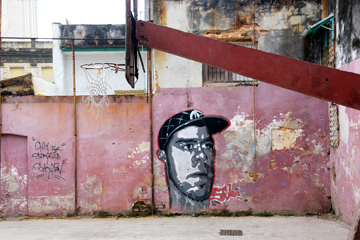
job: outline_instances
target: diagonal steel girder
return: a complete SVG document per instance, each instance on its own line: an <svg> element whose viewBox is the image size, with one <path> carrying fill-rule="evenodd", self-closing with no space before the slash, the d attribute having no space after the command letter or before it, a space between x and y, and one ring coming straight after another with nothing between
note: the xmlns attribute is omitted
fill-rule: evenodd
<svg viewBox="0 0 360 240"><path fill-rule="evenodd" d="M197 35L142 21L137 21L136 28L137 33L136 36L140 44L172 54L239 74L304 94L360 110L360 75L302 61L278 55L244 47Z"/></svg>

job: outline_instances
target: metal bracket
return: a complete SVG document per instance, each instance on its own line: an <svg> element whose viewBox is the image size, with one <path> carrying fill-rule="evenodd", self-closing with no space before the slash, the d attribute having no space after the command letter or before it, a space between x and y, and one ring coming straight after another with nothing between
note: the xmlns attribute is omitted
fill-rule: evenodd
<svg viewBox="0 0 360 240"><path fill-rule="evenodd" d="M332 39L336 38L335 37L334 33L335 28L334 23L334 15L332 14L330 14L330 16L326 18L315 24L309 28L308 33L311 32L313 36L315 36L321 38L325 40L325 47L327 47L327 41L328 39L327 32L326 30L331 31L332 31ZM317 32L321 29L325 29L325 36L326 37L322 37L317 34ZM331 28L324 26L331 22Z"/></svg>

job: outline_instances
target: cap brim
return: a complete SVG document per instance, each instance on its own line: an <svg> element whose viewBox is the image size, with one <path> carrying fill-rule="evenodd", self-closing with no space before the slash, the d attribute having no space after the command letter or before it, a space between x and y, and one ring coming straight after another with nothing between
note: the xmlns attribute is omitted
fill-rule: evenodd
<svg viewBox="0 0 360 240"><path fill-rule="evenodd" d="M206 124L211 135L217 134L217 133L221 132L227 128L230 124L229 120L222 117L216 116L206 116L205 119Z"/></svg>
<svg viewBox="0 0 360 240"><path fill-rule="evenodd" d="M208 129L210 134L213 135L218 133L226 129L230 124L229 120L219 116L205 116L203 117L197 118L193 120L188 121L187 123L183 125L179 128L174 131L175 132L188 126L207 126Z"/></svg>
<svg viewBox="0 0 360 240"><path fill-rule="evenodd" d="M165 149L166 146L170 140L173 134L180 130L189 126L196 126L201 127L206 126L208 130L210 135L213 135L218 133L224 130L228 127L230 126L230 122L228 119L218 116L205 116L190 120L184 124L181 125L176 128L170 133L165 142L160 148L161 149Z"/></svg>

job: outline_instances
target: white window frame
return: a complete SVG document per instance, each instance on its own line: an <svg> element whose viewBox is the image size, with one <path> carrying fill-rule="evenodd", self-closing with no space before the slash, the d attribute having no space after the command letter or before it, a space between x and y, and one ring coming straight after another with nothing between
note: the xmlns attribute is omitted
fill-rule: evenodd
<svg viewBox="0 0 360 240"><path fill-rule="evenodd" d="M10 79L11 75L9 74L11 74L10 70L12 69L10 68L24 68L24 75L28 74L27 73L27 66L25 65L7 65L7 78Z"/></svg>
<svg viewBox="0 0 360 240"><path fill-rule="evenodd" d="M39 65L38 68L38 77L41 78L42 78L42 68L52 68L54 71L53 66L54 65Z"/></svg>

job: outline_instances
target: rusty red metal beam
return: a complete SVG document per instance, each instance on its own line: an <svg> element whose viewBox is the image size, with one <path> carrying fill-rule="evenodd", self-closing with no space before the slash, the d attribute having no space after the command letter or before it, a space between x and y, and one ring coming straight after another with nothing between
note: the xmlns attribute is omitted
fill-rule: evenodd
<svg viewBox="0 0 360 240"><path fill-rule="evenodd" d="M329 101L360 110L360 75L322 66L278 55L244 47L197 35L142 21L137 21L137 38L140 44L189 59L249 77L281 87L314 97Z"/></svg>

